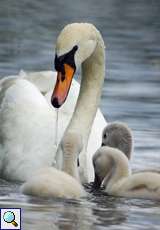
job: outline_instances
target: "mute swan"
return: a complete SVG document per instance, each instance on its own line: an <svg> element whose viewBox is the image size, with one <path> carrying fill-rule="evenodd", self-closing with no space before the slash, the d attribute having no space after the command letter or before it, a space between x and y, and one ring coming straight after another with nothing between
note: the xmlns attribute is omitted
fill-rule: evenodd
<svg viewBox="0 0 160 230"><path fill-rule="evenodd" d="M104 129L102 133L102 146L107 146L116 148L122 151L127 157L129 160L131 157L133 145L133 141L132 132L131 130L126 123L118 122L112 122L114 123L109 123Z"/></svg>
<svg viewBox="0 0 160 230"><path fill-rule="evenodd" d="M69 133L62 141L62 147L64 155L63 158L63 171L58 170L52 167L50 167L44 168L38 171L28 180L22 185L21 190L24 194L42 197L52 197L73 198L78 198L86 195L84 190L82 186L78 181L79 181L79 176L77 168L77 158L79 154L82 149L82 140L80 136L79 136L75 133Z"/></svg>
<svg viewBox="0 0 160 230"><path fill-rule="evenodd" d="M154 199L160 200L160 174L153 172L141 172L133 174L130 173L128 160L124 153L117 149L110 147L105 146L98 149L93 158L94 158L96 154L96 160L98 157L98 161L94 161L94 169L97 176L105 188L105 192L111 195L135 198ZM108 163L111 167L109 172L107 166L105 169L105 165L108 166Z"/></svg>
<svg viewBox="0 0 160 230"><path fill-rule="evenodd" d="M127 125L127 124L120 122L112 122L114 123L109 123L104 129L102 133L102 146L107 146L116 148L122 151L127 157L130 160L132 152L133 139L131 130ZM101 184L101 180L99 180L99 175L98 177L95 171L94 183L93 181L92 188L94 189L98 189ZM104 170L102 169L102 170L98 173L102 175L100 176L103 177L107 175L105 174L104 176L104 171L106 172L107 169L109 173L111 169L111 162L108 161L108 165L104 163L104 166L105 170ZM98 164L99 159L99 155L95 154L93 157L93 164ZM102 167L102 165L101 164L101 169Z"/></svg>
<svg viewBox="0 0 160 230"><path fill-rule="evenodd" d="M57 81L54 92L52 96L52 102L53 106L58 107L63 104L69 91L70 85L74 72L82 65L82 76L80 93L78 84L72 80L71 89L65 104L59 110L58 144L64 135L71 131L75 131L81 134L83 139L83 149L79 157L80 163L80 173L82 181L92 181L94 176L94 172L92 164L92 155L94 151L100 144L100 134L106 123L101 113L97 109L100 99L104 79L105 65L105 56L103 40L99 32L93 25L85 23L73 23L65 27L60 34L57 40L56 47L56 51L55 66L58 73ZM60 144L58 149L54 144L55 134L55 129L54 122L56 114L50 104L46 102L46 97L50 102L51 92L44 96L39 91L43 92L39 85L34 84L35 80L28 81L26 76L24 79L20 78L16 79L7 79L8 83L3 82L0 86L1 89L0 94L1 101L0 108L0 125L1 129L0 138L0 168L1 174L5 179L24 181L31 176L34 171L44 167L53 165L56 157L56 167L62 168L62 150ZM77 96L79 101L76 102ZM54 78L53 80L53 88L54 86Z"/></svg>

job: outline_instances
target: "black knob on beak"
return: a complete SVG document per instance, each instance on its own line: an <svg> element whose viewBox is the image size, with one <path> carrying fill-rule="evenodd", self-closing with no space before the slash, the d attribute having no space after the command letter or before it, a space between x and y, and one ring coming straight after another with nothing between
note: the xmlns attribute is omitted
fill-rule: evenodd
<svg viewBox="0 0 160 230"><path fill-rule="evenodd" d="M54 106L52 107L59 108L61 106L58 101L58 99L59 98L55 97L51 99L51 104Z"/></svg>

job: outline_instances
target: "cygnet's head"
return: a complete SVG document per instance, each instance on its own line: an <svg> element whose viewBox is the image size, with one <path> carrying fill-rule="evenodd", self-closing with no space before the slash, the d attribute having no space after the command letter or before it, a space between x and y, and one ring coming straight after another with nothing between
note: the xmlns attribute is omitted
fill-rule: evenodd
<svg viewBox="0 0 160 230"><path fill-rule="evenodd" d="M99 148L93 156L92 160L95 174L95 178L94 180L93 187L94 189L98 189L101 185L103 180L106 176L107 175L109 175L110 171L111 171L113 162L111 158L107 157L105 153L104 155L104 147L100 147L102 148Z"/></svg>
<svg viewBox="0 0 160 230"><path fill-rule="evenodd" d="M102 135L102 146L108 146L119 149L120 150L126 155L129 160L131 157L133 142L132 133L131 129L127 126L127 124L119 122L112 122L114 123L109 123L104 129Z"/></svg>
<svg viewBox="0 0 160 230"><path fill-rule="evenodd" d="M98 189L102 184L106 186L109 181L111 178L117 165L115 164L119 163L120 164L125 163L125 165L128 165L128 159L123 152L118 149L111 147L107 146L103 146L97 150L93 157L93 163L95 174L95 179L93 184L93 188ZM124 166L121 173L126 174L126 169ZM104 184L104 180L105 178L105 182Z"/></svg>
<svg viewBox="0 0 160 230"><path fill-rule="evenodd" d="M74 23L66 26L64 28L59 35L57 39L56 45L55 58L55 68L57 72L57 81L52 95L51 102L54 107L59 108L65 101L67 97L71 84L73 77L75 72L87 58L89 58L94 51L96 47L97 43L97 34L99 33L93 25L88 23Z"/></svg>

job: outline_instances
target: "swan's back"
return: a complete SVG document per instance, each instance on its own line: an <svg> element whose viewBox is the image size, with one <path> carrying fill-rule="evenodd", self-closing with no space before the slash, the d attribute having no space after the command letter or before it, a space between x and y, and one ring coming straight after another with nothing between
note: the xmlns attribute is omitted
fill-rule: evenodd
<svg viewBox="0 0 160 230"><path fill-rule="evenodd" d="M155 199L160 200L160 174L152 172L140 172L131 175L127 178L124 178L118 182L118 183L113 186L112 194L115 195L136 198Z"/></svg>
<svg viewBox="0 0 160 230"><path fill-rule="evenodd" d="M62 171L49 167L50 168L45 168L36 173L32 178L25 183L24 184L21 189L24 194L42 197L52 197L71 198L79 198L83 196L85 196L85 192L83 188L79 182L75 179L69 175Z"/></svg>

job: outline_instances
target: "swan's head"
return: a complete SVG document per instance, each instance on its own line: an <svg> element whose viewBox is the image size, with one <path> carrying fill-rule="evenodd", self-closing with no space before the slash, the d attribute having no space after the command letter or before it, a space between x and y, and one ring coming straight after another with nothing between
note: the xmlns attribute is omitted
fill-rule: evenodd
<svg viewBox="0 0 160 230"><path fill-rule="evenodd" d="M131 157L132 147L133 143L132 143L133 141L131 129L127 126L127 124L119 122L115 122L108 124L104 129L102 135L102 146L108 146L119 149L120 150L128 157L129 160Z"/></svg>
<svg viewBox="0 0 160 230"><path fill-rule="evenodd" d="M55 68L57 72L57 81L52 95L51 102L54 107L59 108L65 101L67 97L75 71L76 71L87 58L91 56L91 55L94 51L97 43L96 34L96 29L92 24L84 23L75 23L65 26L64 28L61 32L57 39L56 47L55 62Z"/></svg>
<svg viewBox="0 0 160 230"><path fill-rule="evenodd" d="M107 153L106 153L108 149L105 149L108 147L102 147L98 149L94 155L92 160L93 162L94 169L95 175L94 183L93 184L93 188L97 189L98 188L102 185L103 180L108 174L108 177L113 166L113 162L112 158L108 157Z"/></svg>

